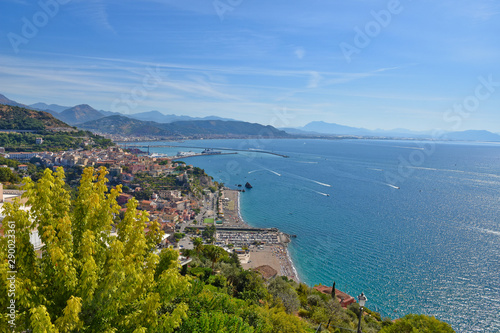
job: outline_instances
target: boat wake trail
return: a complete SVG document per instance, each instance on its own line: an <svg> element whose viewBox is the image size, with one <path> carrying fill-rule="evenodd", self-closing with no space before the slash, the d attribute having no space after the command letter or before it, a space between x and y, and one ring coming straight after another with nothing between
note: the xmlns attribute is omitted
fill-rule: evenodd
<svg viewBox="0 0 500 333"><path fill-rule="evenodd" d="M254 170L247 173L250 174L251 174L255 172L261 171L263 170Z"/></svg>
<svg viewBox="0 0 500 333"><path fill-rule="evenodd" d="M339 177L341 177L350 179L358 181L387 186L396 189L400 189L400 187L391 184L376 180L363 177L360 177L356 175L350 174L350 173L338 170L331 169L332 173ZM377 172L379 170L383 171L384 170L378 169L377 168Z"/></svg>
<svg viewBox="0 0 500 333"><path fill-rule="evenodd" d="M328 197L330 196L329 194L321 192L311 189L307 187L299 186L295 187L302 190L305 190L316 193L317 194Z"/></svg>
<svg viewBox="0 0 500 333"><path fill-rule="evenodd" d="M332 185L319 182L314 180L308 179L308 180L313 182L322 186L328 187L332 187Z"/></svg>
<svg viewBox="0 0 500 333"><path fill-rule="evenodd" d="M332 185L324 183L311 179L306 178L298 175L292 174L288 174L292 177L301 179L306 181L315 183L322 186L328 187L332 187Z"/></svg>
<svg viewBox="0 0 500 333"><path fill-rule="evenodd" d="M281 177L281 173L280 175L279 173L269 169L265 169L265 170L270 172L276 175Z"/></svg>
<svg viewBox="0 0 500 333"><path fill-rule="evenodd" d="M272 173L276 175L281 177L282 176L281 174L277 172L267 168L261 165L257 164L257 166L262 168L263 169L259 169L248 172L248 174L249 174L259 171L267 171Z"/></svg>

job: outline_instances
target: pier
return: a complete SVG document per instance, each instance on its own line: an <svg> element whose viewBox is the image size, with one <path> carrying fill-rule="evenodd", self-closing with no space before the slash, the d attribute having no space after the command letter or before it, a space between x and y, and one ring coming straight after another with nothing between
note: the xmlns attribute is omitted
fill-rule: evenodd
<svg viewBox="0 0 500 333"><path fill-rule="evenodd" d="M172 160L179 160L192 157L207 156L215 156L228 155L232 155L239 154L236 152L229 152L229 153L211 154L197 154L182 156L176 156L170 157L172 156L165 157Z"/></svg>
<svg viewBox="0 0 500 333"><path fill-rule="evenodd" d="M159 148L163 147L172 148L184 148L207 149L220 150L231 151L252 152L257 153L261 153L273 155L285 158L289 158L289 156L287 155L277 153L269 151L254 149L237 149L229 148L207 147L192 146L166 145L130 145L124 144L123 146L126 148L138 148L136 149L145 148Z"/></svg>

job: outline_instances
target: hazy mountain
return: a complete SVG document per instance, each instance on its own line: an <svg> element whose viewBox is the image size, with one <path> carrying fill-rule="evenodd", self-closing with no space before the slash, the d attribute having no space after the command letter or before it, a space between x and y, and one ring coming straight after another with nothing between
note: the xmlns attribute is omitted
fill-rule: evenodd
<svg viewBox="0 0 500 333"><path fill-rule="evenodd" d="M106 117L79 124L78 127L81 128L102 133L113 134L140 136L152 135L155 136L167 136L171 134L165 130L158 127L160 124L153 122L147 122L118 115L115 115Z"/></svg>
<svg viewBox="0 0 500 333"><path fill-rule="evenodd" d="M0 104L23 107L27 108L28 106L17 102L12 100L11 100L5 96L1 94L0 95Z"/></svg>
<svg viewBox="0 0 500 333"><path fill-rule="evenodd" d="M83 105L78 105L71 108L65 110L59 114L54 116L63 121L67 123L72 125L86 122L105 117L101 113L90 106L86 104L81 104Z"/></svg>
<svg viewBox="0 0 500 333"><path fill-rule="evenodd" d="M144 121L116 115L91 121L77 125L81 128L98 132L112 134L140 136L147 136L151 135L156 136L176 137L213 136L231 136L236 137L261 135L265 137L288 137L288 134L271 126L235 121L207 120L200 120L182 121L170 123L160 123L149 121Z"/></svg>
<svg viewBox="0 0 500 333"><path fill-rule="evenodd" d="M215 116L209 116L201 118L197 117L192 117L183 115L179 115L172 114L166 115L158 111L154 110L154 111L145 112L133 114L128 114L124 116L136 119L146 121L154 121L160 123L170 123L178 121L206 120L215 120L230 121L234 119L223 118Z"/></svg>
<svg viewBox="0 0 500 333"><path fill-rule="evenodd" d="M316 136L318 136L325 135L320 133L311 131L307 131L297 128L278 128L283 131L284 131L289 134L296 135Z"/></svg>
<svg viewBox="0 0 500 333"><path fill-rule="evenodd" d="M382 137L405 138L428 139L433 139L432 131L413 131L401 128L390 130L385 130L379 129L375 130L371 130L346 126L333 123L328 123L320 121L315 121L307 124L306 126L294 129L287 129L286 132L293 134L305 134L296 131L305 131L310 134L321 133L319 134L336 135L354 135L359 136ZM467 130L469 131L453 132L446 133L442 138L449 140L480 141L500 141L500 135L482 130Z"/></svg>
<svg viewBox="0 0 500 333"><path fill-rule="evenodd" d="M98 110L103 116L107 117L117 115L122 116L126 116L127 118L127 115L122 114L118 112L107 111L103 110Z"/></svg>
<svg viewBox="0 0 500 333"><path fill-rule="evenodd" d="M72 107L67 106L63 106L55 104L53 104L47 105L49 104L38 102L40 103L37 103L29 105L29 107L37 110L44 111L46 112L51 111L58 113L60 113L65 110L70 108ZM52 112L48 112L50 113L52 114Z"/></svg>
<svg viewBox="0 0 500 333"><path fill-rule="evenodd" d="M175 133L186 136L193 135L201 135L238 136L261 136L266 138L271 137L290 137L287 133L270 126L266 126L259 124L240 121L207 120L206 120L192 120L188 121L181 121L165 124L161 124L161 127Z"/></svg>
<svg viewBox="0 0 500 333"><path fill-rule="evenodd" d="M452 140L475 141L500 142L500 135L488 131L482 130L466 130L468 131L454 132L446 133L443 137L446 139Z"/></svg>
<svg viewBox="0 0 500 333"><path fill-rule="evenodd" d="M57 119L50 114L46 112L33 110L18 106L4 105L0 105L0 128L8 130L42 130L58 128L59 129L71 129L71 127L62 121Z"/></svg>
<svg viewBox="0 0 500 333"><path fill-rule="evenodd" d="M314 121L309 123L305 126L299 129L304 131L313 132L324 134L339 135L373 135L372 131L362 128L358 128L341 125L333 123L328 123L321 121Z"/></svg>

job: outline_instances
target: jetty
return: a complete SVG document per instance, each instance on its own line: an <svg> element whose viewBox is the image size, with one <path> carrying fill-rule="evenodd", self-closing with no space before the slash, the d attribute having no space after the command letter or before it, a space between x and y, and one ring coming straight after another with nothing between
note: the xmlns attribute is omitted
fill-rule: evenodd
<svg viewBox="0 0 500 333"><path fill-rule="evenodd" d="M196 154L181 156L171 156L165 157L168 159L175 160L179 160L192 157L207 156L213 156L228 155L232 155L239 154L236 152L227 152L229 153L211 154Z"/></svg>
<svg viewBox="0 0 500 333"><path fill-rule="evenodd" d="M241 149L229 148L207 147L194 146L174 145L130 145L124 144L123 146L126 148L135 148L139 149L142 148L160 148L164 147L169 148L184 148L207 149L218 150L233 151L248 152L268 154L277 156L285 158L289 158L289 156L282 154L264 150L254 149Z"/></svg>

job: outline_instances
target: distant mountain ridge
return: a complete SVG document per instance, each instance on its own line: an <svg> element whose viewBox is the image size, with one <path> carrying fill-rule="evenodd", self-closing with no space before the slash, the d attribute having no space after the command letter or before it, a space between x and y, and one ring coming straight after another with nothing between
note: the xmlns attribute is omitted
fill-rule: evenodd
<svg viewBox="0 0 500 333"><path fill-rule="evenodd" d="M71 108L65 110L58 115L55 115L57 118L69 124L73 125L90 121L105 117L101 113L90 106L86 104L81 104L83 105L78 105Z"/></svg>
<svg viewBox="0 0 500 333"><path fill-rule="evenodd" d="M0 94L0 104L19 106L46 112L63 121L73 125L90 121L110 116L117 115L123 116L144 121L153 121L159 123L169 123L178 121L209 120L237 121L234 119L215 116L197 117L193 117L185 115L165 114L155 110L132 114L124 114L116 112L101 110L97 110L86 104L79 105L71 107L67 106L63 106L56 104L47 104L42 102L26 105L19 103L9 99L5 96Z"/></svg>
<svg viewBox="0 0 500 333"><path fill-rule="evenodd" d="M181 121L169 123L160 123L149 121L143 121L122 116L115 115L77 125L80 128L96 132L119 135L148 136L179 137L194 137L226 136L241 137L252 136L275 137L284 138L291 136L285 132L270 126L266 126L259 124L237 121L209 120L201 120Z"/></svg>
<svg viewBox="0 0 500 333"><path fill-rule="evenodd" d="M345 135L369 137L383 137L404 138L427 139L433 139L432 131L424 131L418 132L405 129L381 130L382 129L372 130L362 128L358 128L320 121L313 121L302 127L288 129L284 130L291 134L304 135ZM463 141L485 141L500 142L500 135L498 134L483 130L468 130L464 131L447 132L439 139Z"/></svg>
<svg viewBox="0 0 500 333"><path fill-rule="evenodd" d="M48 112L52 114L52 112L60 113L65 110L71 108L70 106L63 106L55 104L53 104L47 105L49 104L38 102L40 103L30 104L29 106L30 108L42 111Z"/></svg>
<svg viewBox="0 0 500 333"><path fill-rule="evenodd" d="M133 114L129 114L124 116L136 119L146 121L154 121L160 123L170 123L178 121L182 121L205 120L214 120L231 121L235 121L234 119L217 117L218 116L210 116L199 118L201 117L194 117L182 115L179 116L174 114L170 114L166 115L158 111L154 110L155 111L151 111Z"/></svg>
<svg viewBox="0 0 500 333"><path fill-rule="evenodd" d="M104 120L103 127L110 122L103 119L116 116L139 121L140 122L127 122L121 118L111 118L116 120L120 119L119 124L114 124L115 129L121 123L125 132L115 134L125 134L128 130L132 133L145 133L148 129L152 133L162 133L185 133L185 129L190 127L198 134L204 133L208 135L220 135L221 129L225 127L221 122L233 122L226 129L231 131L242 132L238 135L246 135L242 125L234 127L235 123L244 123L233 119L214 116L208 116L203 118L171 114L167 115L157 111L151 111L133 114L123 114L116 112L97 110L86 104L79 105L72 107L67 107L55 104L37 103L28 106L9 99L4 95L0 94L0 104L38 110L51 114L56 118L66 123L73 125L85 124L89 126L88 122L100 120ZM405 129L381 130L382 129L372 130L319 121L313 121L302 127L281 129L272 128L271 133L281 136L285 133L286 135L321 136L328 135L343 136L381 137L398 138L433 139L432 131L426 131L418 132ZM449 132L440 139L471 141L485 141L500 142L500 134L482 130L471 130L458 132ZM200 121L203 123L178 125L165 127L160 125L184 122ZM206 121L217 121L217 126L207 126ZM112 131L112 123L107 130Z"/></svg>

